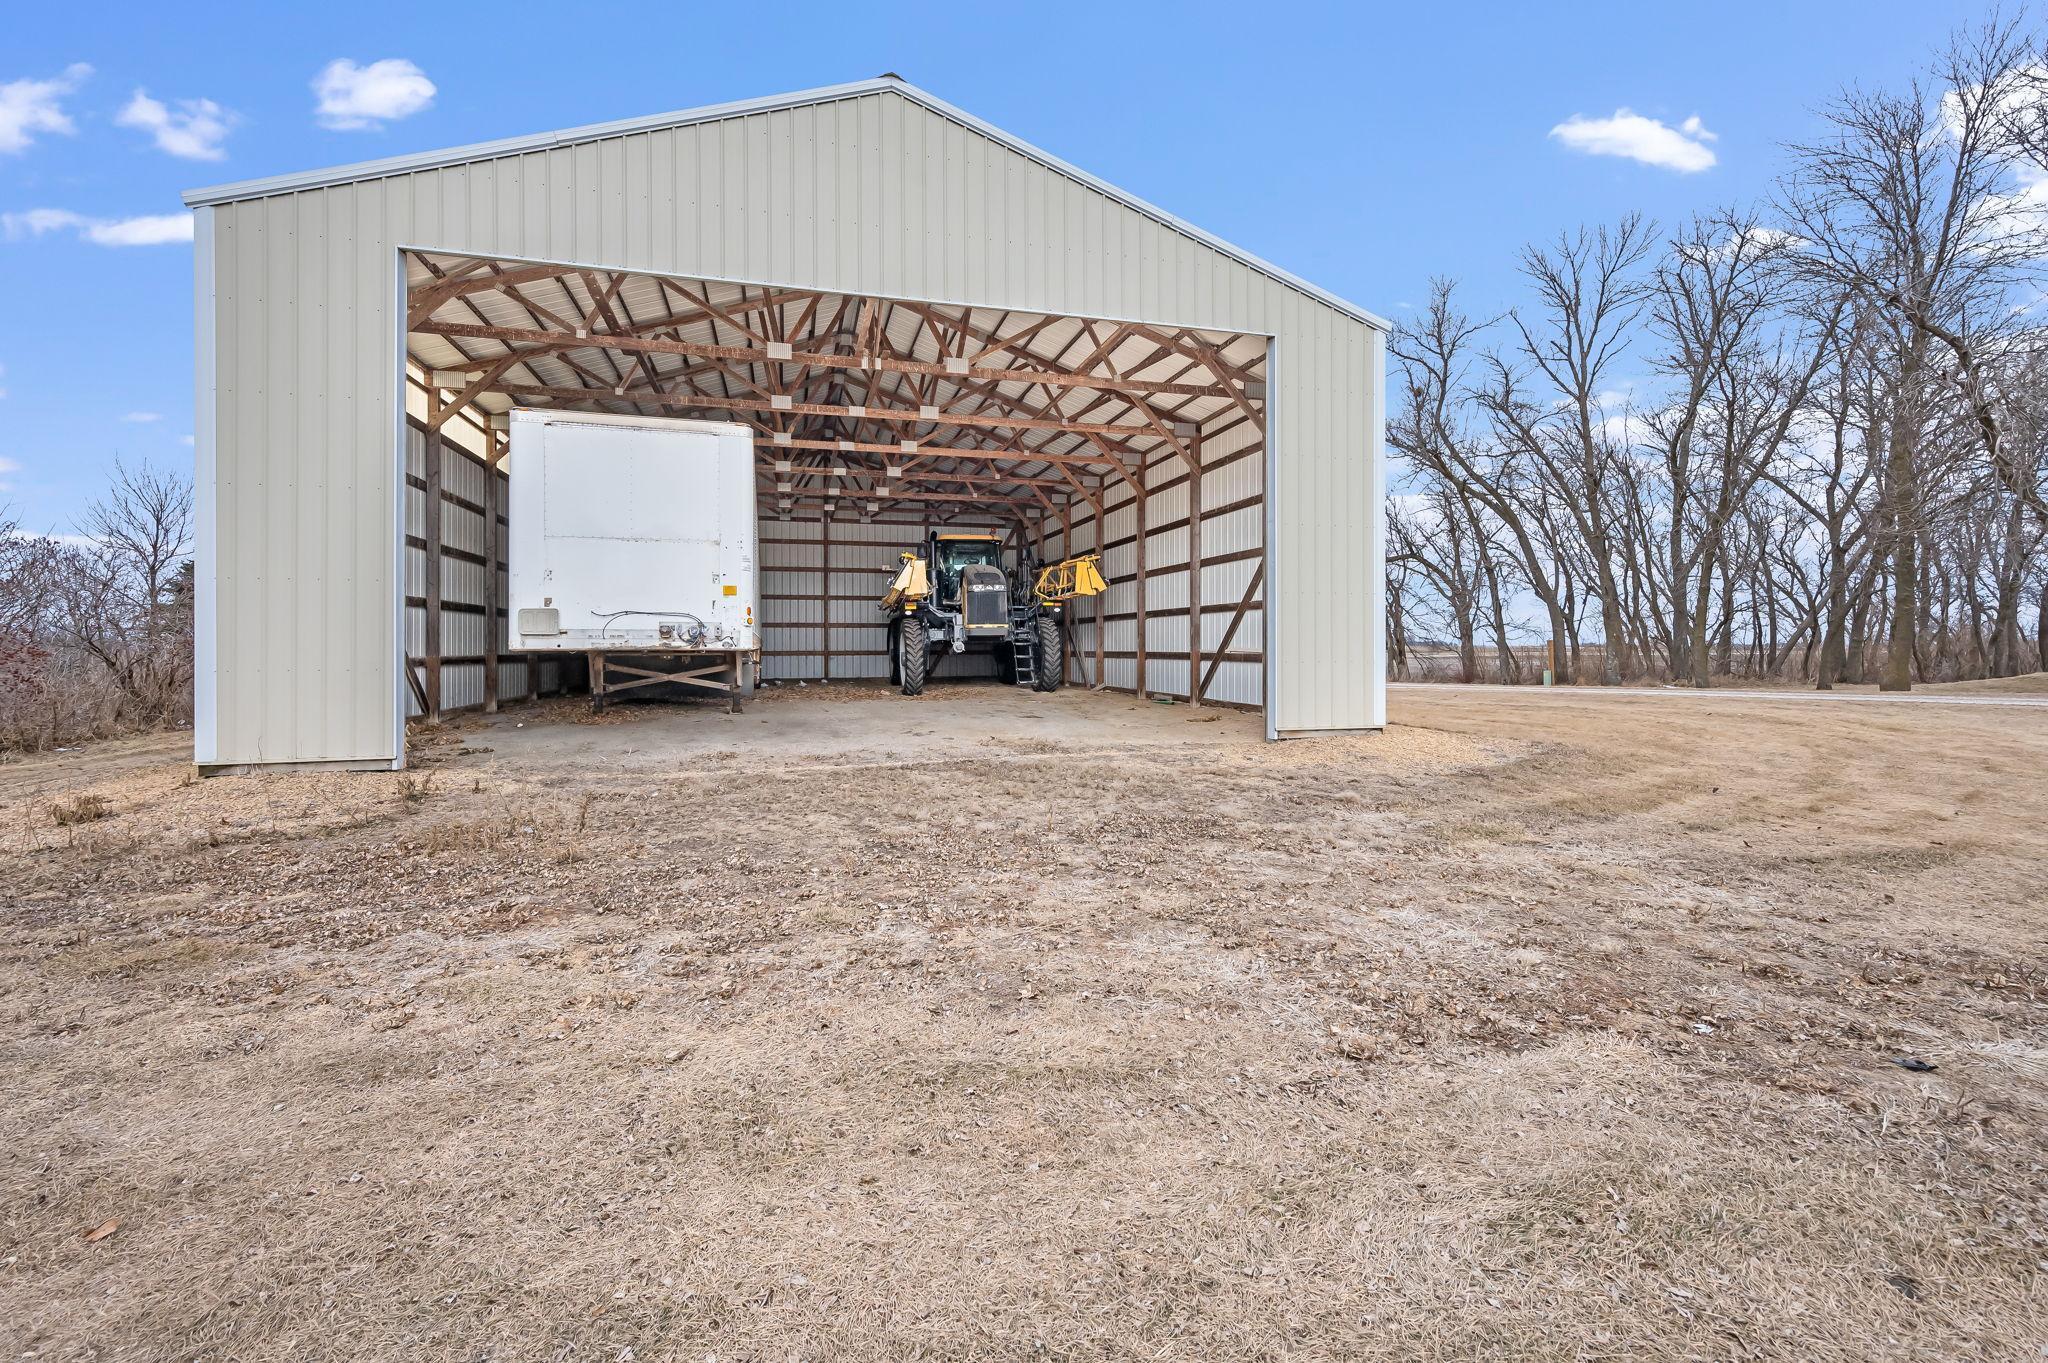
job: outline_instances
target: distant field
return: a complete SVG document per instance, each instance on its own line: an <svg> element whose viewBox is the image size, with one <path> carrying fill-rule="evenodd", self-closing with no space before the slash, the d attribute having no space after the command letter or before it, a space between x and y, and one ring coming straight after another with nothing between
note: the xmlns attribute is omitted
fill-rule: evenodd
<svg viewBox="0 0 2048 1363"><path fill-rule="evenodd" d="M1979 694L2048 695L2048 673L2036 672L2012 677L1938 683L1920 683L1911 688L1913 694ZM1814 690L1813 682L1768 678L1715 677L1712 689L1741 690ZM1461 684L1440 662L1412 670L1412 675L1403 680L1415 683ZM1879 689L1875 683L1841 683L1834 690L1849 693L1877 693ZM1523 684L1540 684L1540 663ZM1632 686L1661 686L1669 683L1651 679L1628 684ZM1582 682L1577 684L1597 688L1598 682Z"/></svg>

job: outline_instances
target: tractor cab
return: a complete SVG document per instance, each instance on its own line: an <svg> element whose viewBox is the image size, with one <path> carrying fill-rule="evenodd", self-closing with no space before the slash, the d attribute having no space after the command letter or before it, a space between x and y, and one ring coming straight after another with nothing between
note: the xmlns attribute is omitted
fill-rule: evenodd
<svg viewBox="0 0 2048 1363"><path fill-rule="evenodd" d="M971 567L991 567L1000 570L1000 543L993 534L933 533L929 549L937 601L943 606L956 609L960 606L964 571Z"/></svg>

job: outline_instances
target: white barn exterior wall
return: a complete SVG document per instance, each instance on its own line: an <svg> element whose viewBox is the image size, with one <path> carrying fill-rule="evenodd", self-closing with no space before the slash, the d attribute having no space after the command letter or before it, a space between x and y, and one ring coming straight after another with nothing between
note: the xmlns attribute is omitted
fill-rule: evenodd
<svg viewBox="0 0 2048 1363"><path fill-rule="evenodd" d="M1268 727L1283 733L1357 729L1382 724L1379 456L1383 342L1376 320L1262 266L909 88L885 81L756 109L498 154L472 148L459 163L358 169L335 183L288 181L193 194L198 222L199 673L196 759L203 765L323 762L392 766L402 760L403 515L403 248L1212 329L1271 337L1265 649L1274 684Z"/></svg>

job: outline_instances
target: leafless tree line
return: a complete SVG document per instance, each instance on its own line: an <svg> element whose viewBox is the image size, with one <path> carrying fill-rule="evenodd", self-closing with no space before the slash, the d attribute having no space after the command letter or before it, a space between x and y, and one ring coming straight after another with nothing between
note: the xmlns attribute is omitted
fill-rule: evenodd
<svg viewBox="0 0 2048 1363"><path fill-rule="evenodd" d="M1707 214L1665 233L1636 216L1527 248L1518 262L1529 297L1498 318L1473 318L1447 279L1393 339L1399 401L1388 434L1409 482L1388 508L1388 644L1395 675L1418 673L1427 654L1459 679L1531 680L1548 663L1563 682L1662 678L1704 686L1716 675L1878 683L1883 689L2041 669L2048 630L2048 323L2048 54L2020 25L2000 22L1959 36L1925 74L1899 91L1846 90L1825 107L1821 136L1789 149L1789 165L1770 204Z"/></svg>
<svg viewBox="0 0 2048 1363"><path fill-rule="evenodd" d="M118 464L107 492L90 505L71 539L23 534L11 518L0 514L0 751L37 750L81 738L190 720L193 667L192 487L184 476Z"/></svg>

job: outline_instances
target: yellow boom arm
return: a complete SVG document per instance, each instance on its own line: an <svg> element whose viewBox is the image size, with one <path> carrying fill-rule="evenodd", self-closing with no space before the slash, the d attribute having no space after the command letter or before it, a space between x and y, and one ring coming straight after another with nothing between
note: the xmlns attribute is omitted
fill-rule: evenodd
<svg viewBox="0 0 2048 1363"><path fill-rule="evenodd" d="M1034 590L1042 602L1052 604L1100 594L1107 589L1099 568L1100 554L1090 553L1045 566L1039 573Z"/></svg>
<svg viewBox="0 0 2048 1363"><path fill-rule="evenodd" d="M926 564L923 558L910 551L902 555L903 567L886 593L881 604L884 610L893 610L903 606L913 605L928 595L930 590Z"/></svg>

